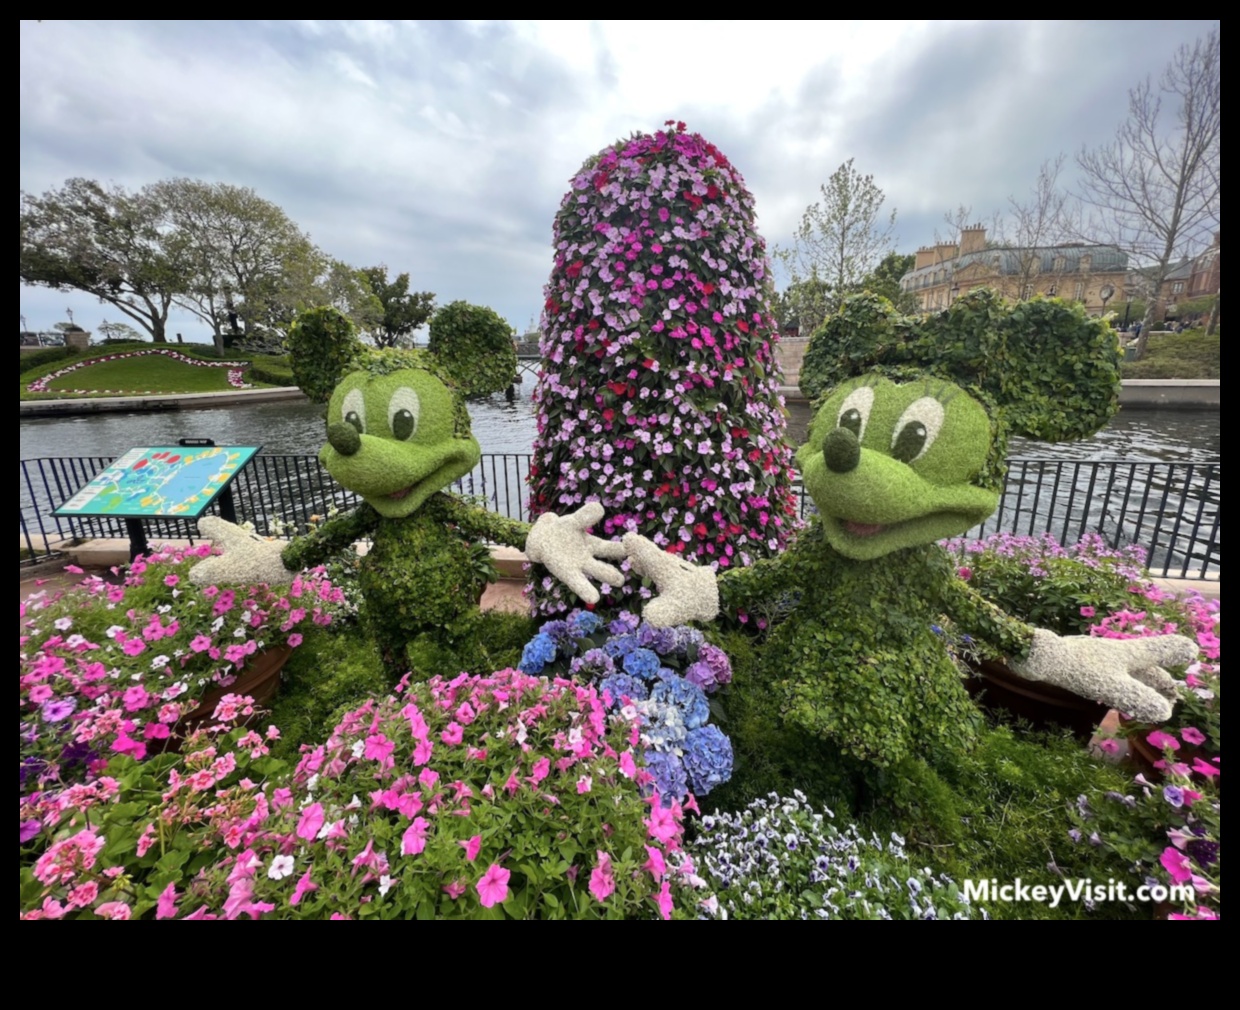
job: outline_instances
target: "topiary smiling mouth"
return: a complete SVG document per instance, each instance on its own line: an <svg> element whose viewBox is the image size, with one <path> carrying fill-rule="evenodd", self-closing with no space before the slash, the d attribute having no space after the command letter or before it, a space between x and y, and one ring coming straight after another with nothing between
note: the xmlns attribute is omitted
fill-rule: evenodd
<svg viewBox="0 0 1240 1010"><path fill-rule="evenodd" d="M859 537L869 537L880 533L889 528L889 524L870 524L857 522L849 520L841 520L840 522L843 529L851 535Z"/></svg>
<svg viewBox="0 0 1240 1010"><path fill-rule="evenodd" d="M408 496L414 489L416 485L411 485L388 494L385 497L392 500L400 500Z"/></svg>

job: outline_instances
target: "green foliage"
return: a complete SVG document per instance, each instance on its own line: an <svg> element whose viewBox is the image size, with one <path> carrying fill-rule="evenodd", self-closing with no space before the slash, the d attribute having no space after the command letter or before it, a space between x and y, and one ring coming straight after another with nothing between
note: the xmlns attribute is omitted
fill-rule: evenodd
<svg viewBox="0 0 1240 1010"><path fill-rule="evenodd" d="M858 286L859 290L871 293L884 298L891 302L899 312L909 314L917 312L919 307L917 296L910 292L903 292L900 286L900 279L913 269L916 258L914 254L903 255L893 251L887 254L862 280Z"/></svg>
<svg viewBox="0 0 1240 1010"><path fill-rule="evenodd" d="M281 737L273 749L276 755L295 762L303 744L311 744L321 739L325 728L334 725L347 709L356 707L370 697L382 696L392 687L373 639L355 624L338 627L334 624L329 628L313 627L305 633L302 645L294 651L283 671L283 686L273 705L271 719L281 730Z"/></svg>
<svg viewBox="0 0 1240 1010"><path fill-rule="evenodd" d="M500 391L510 385L518 369L513 343L514 331L505 320L491 309L461 301L455 301L438 310L431 319L428 349L451 376L457 387L468 397Z"/></svg>
<svg viewBox="0 0 1240 1010"><path fill-rule="evenodd" d="M429 320L434 310L435 293L431 292L410 292L410 275L407 271L388 281L388 268L383 264L358 271L380 305L381 314L369 334L379 348L393 347L408 340L415 331Z"/></svg>
<svg viewBox="0 0 1240 1010"><path fill-rule="evenodd" d="M791 612L772 630L753 676L744 680L738 673L732 693L767 693L771 700L756 698L742 705L751 712L768 713L777 705L777 729L788 726L828 742L850 758L887 768L913 753L926 757L970 746L979 717L962 685L959 673L934 629L953 578L946 554L934 545L905 549L859 564L839 554L824 540L805 537L768 568L734 570L719 580L723 609L737 612L762 595L764 577L803 594ZM749 751L742 733L732 737L741 755Z"/></svg>
<svg viewBox="0 0 1240 1010"><path fill-rule="evenodd" d="M296 383L312 401L326 403L340 380L351 367L361 349L353 324L345 315L335 308L324 306L301 312L289 330L287 339L292 370Z"/></svg>
<svg viewBox="0 0 1240 1010"><path fill-rule="evenodd" d="M58 364L68 358L76 357L80 352L78 348L66 347L47 347L34 351L24 352L20 354L19 362L20 374L24 376L35 371L44 370L46 366Z"/></svg>
<svg viewBox="0 0 1240 1010"><path fill-rule="evenodd" d="M1061 441L1086 437L1105 425L1118 407L1119 351L1114 333L1102 321L1089 318L1081 305L1043 297L1009 304L994 293L981 288L961 297L943 312L920 319L899 316L884 299L864 294L846 300L838 314L815 333L801 372L802 390L814 398L849 378L874 371L902 380L928 374L958 383L1000 411L999 419L1011 432L1046 441Z"/></svg>
<svg viewBox="0 0 1240 1010"><path fill-rule="evenodd" d="M296 379L292 370L290 357L286 355L254 355L249 373L250 380L283 387L296 386Z"/></svg>
<svg viewBox="0 0 1240 1010"><path fill-rule="evenodd" d="M1074 844L1068 834L1067 808L1082 794L1122 789L1126 778L1118 769L1092 758L1070 735L1039 734L1003 726L985 729L975 749L944 754L933 767L925 762L904 762L879 784L861 822L881 834L895 829L905 836L915 859L962 880L994 878L1007 884L1019 877L1029 884L1054 884L1077 878L1090 878L1099 884L1126 876L1127 865L1115 854L1093 846ZM1117 903L1100 906L1094 914L1081 904L1066 903L1054 909L1039 904L993 902L988 909L995 918L1035 918L1134 917L1134 910Z"/></svg>
<svg viewBox="0 0 1240 1010"><path fill-rule="evenodd" d="M65 291L82 291L114 306L145 329L157 343L165 341L167 317L175 296L187 290L190 282L189 261L168 220L168 208L155 187L147 186L131 194L119 186L106 187L92 180L75 178L41 196L21 193L19 216L19 277L25 283Z"/></svg>
<svg viewBox="0 0 1240 1010"><path fill-rule="evenodd" d="M1221 336L1219 332L1208 336L1200 330L1187 330L1179 334L1169 333L1151 334L1144 357L1138 361L1122 363L1123 377L1127 379L1221 379Z"/></svg>

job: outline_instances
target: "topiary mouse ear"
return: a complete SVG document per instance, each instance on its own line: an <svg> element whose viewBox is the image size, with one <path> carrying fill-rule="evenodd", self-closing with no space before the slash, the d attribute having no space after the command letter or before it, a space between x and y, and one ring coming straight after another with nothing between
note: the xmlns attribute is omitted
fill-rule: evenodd
<svg viewBox="0 0 1240 1010"><path fill-rule="evenodd" d="M998 359L988 384L1012 432L1048 442L1074 440L1088 437L1103 427L1117 412L1121 385L1121 353L1116 333L1104 320L1089 317L1081 304L1052 299L1037 298L1012 304L1001 320Z"/></svg>
<svg viewBox="0 0 1240 1010"><path fill-rule="evenodd" d="M303 311L290 328L287 339L293 374L298 385L311 400L322 403L327 402L338 383L350 370L364 348L357 336L353 323L337 309L326 306Z"/></svg>
<svg viewBox="0 0 1240 1010"><path fill-rule="evenodd" d="M867 292L845 298L837 312L828 318L813 334L806 351L800 373L800 388L807 398L814 400L846 380L874 371L892 351L895 346L909 339L915 321L900 314L887 298Z"/></svg>
<svg viewBox="0 0 1240 1010"><path fill-rule="evenodd" d="M518 369L512 329L504 319L491 309L461 301L455 301L437 311L430 321L428 349L435 357L439 367L466 396L482 395L502 390L511 384Z"/></svg>
<svg viewBox="0 0 1240 1010"><path fill-rule="evenodd" d="M801 372L802 389L812 398L855 376L876 371L900 382L928 373L979 393L1001 413L1001 421L1010 432L1051 442L1085 438L1104 426L1118 408L1120 350L1116 336L1105 321L1089 318L1080 304L1041 298L1009 304L993 291L978 288L955 300L949 308L920 320L899 315L885 299L869 294L850 297L813 335Z"/></svg>

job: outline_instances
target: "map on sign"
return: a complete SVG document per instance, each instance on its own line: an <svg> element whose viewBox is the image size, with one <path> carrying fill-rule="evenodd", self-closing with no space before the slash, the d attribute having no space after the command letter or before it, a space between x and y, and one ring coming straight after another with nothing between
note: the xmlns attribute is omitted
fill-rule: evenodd
<svg viewBox="0 0 1240 1010"><path fill-rule="evenodd" d="M58 516L111 516L127 518L168 517L196 519L230 483L261 447L216 446L136 447L116 460L52 514Z"/></svg>

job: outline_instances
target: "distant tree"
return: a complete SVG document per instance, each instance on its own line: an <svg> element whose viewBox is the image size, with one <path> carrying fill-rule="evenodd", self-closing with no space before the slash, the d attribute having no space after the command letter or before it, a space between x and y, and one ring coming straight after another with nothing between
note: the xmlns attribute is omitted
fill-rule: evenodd
<svg viewBox="0 0 1240 1010"><path fill-rule="evenodd" d="M176 238L166 205L151 185L131 194L118 186L106 187L92 180L75 178L39 197L21 192L19 208L19 279L25 283L64 291L76 289L117 308L144 329L155 342L165 342L168 314L175 297L186 290L190 276L182 245Z"/></svg>
<svg viewBox="0 0 1240 1010"><path fill-rule="evenodd" d="M1137 352L1142 354L1156 309L1157 296L1172 266L1201 247L1220 221L1221 59L1220 34L1217 28L1192 44L1180 46L1154 85L1149 77L1129 91L1128 116L1118 127L1114 139L1098 147L1081 149L1076 159L1081 172L1081 197L1095 211L1092 226L1149 264L1148 279L1150 293Z"/></svg>
<svg viewBox="0 0 1240 1010"><path fill-rule="evenodd" d="M912 314L918 310L918 301L915 295L901 291L900 281L903 276L913 269L916 258L913 254L905 255L890 251L862 280L858 286L858 290L880 295L890 301L901 313Z"/></svg>
<svg viewBox="0 0 1240 1010"><path fill-rule="evenodd" d="M1042 163L1034 184L1024 197L1009 196L1007 214L996 216L998 234L994 236L1016 254L1018 268L1017 291L1023 294L1034 289L1042 276L1041 286L1045 291L1058 283L1054 278L1047 282L1041 269L1043 257L1039 250L1058 245L1068 239L1070 233L1069 216L1070 195L1060 186L1060 177L1065 157L1061 154ZM1064 268L1052 260L1052 271L1060 271Z"/></svg>
<svg viewBox="0 0 1240 1010"><path fill-rule="evenodd" d="M791 279L788 289L802 332L810 332L830 313L835 311L845 296L855 291L862 280L894 246L895 210L883 214L884 193L874 182L872 175L863 175L854 168L852 158L839 167L821 188L822 200L807 207L796 233L793 247L776 250L775 255L788 269ZM817 299L825 287L825 295L821 304Z"/></svg>
<svg viewBox="0 0 1240 1010"><path fill-rule="evenodd" d="M365 273L339 260L331 260L326 272L318 281L318 294L315 299L315 304L332 306L349 318L360 333L369 333L383 322L383 306L373 291Z"/></svg>
<svg viewBox="0 0 1240 1010"><path fill-rule="evenodd" d="M167 208L184 261L188 264L188 282L175 296L176 303L209 324L218 351L247 332L286 327L298 311L316 302L318 280L328 272L328 260L280 207L262 198L249 188L189 179L175 179L157 183L152 189Z"/></svg>
<svg viewBox="0 0 1240 1010"><path fill-rule="evenodd" d="M106 340L115 340L138 341L142 339L140 333L132 327L122 322L110 322L104 319L97 328L97 332Z"/></svg>
<svg viewBox="0 0 1240 1010"><path fill-rule="evenodd" d="M410 273L404 272L389 281L387 265L379 265L362 269L360 273L366 280L372 293L376 297L381 308L381 315L376 325L368 330L370 338L379 347L391 347L411 342L414 331L428 322L435 310L435 294L431 292L410 292Z"/></svg>

